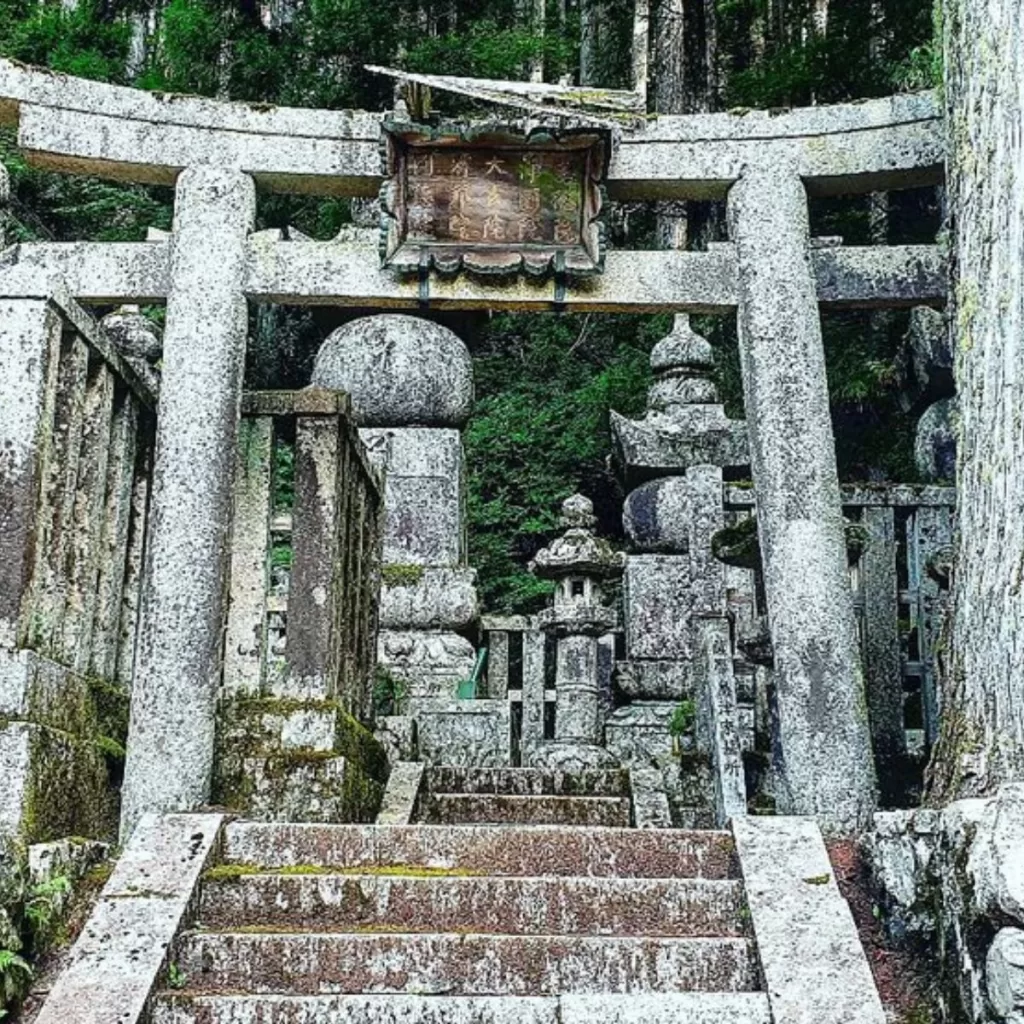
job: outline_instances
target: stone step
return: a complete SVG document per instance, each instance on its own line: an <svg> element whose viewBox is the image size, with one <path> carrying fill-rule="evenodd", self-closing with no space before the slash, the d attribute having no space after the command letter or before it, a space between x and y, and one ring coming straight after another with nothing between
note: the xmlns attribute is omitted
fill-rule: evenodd
<svg viewBox="0 0 1024 1024"><path fill-rule="evenodd" d="M426 797L423 818L425 822L444 825L493 824L549 825L630 828L632 821L631 799L619 797L592 797L441 793Z"/></svg>
<svg viewBox="0 0 1024 1024"><path fill-rule="evenodd" d="M333 934L245 932L188 932L178 941L175 959L188 987L204 992L297 994L398 993L421 995L500 995L504 996L705 991L752 991L758 989L758 970L752 943L744 938L647 938L371 933Z"/></svg>
<svg viewBox="0 0 1024 1024"><path fill-rule="evenodd" d="M377 826L247 822L235 822L226 827L223 857L226 863L259 865L266 868L335 867L350 869L395 867L453 869L499 876L573 876L661 878L736 878L734 843L730 833L713 831L590 829L564 829L557 826Z"/></svg>
<svg viewBox="0 0 1024 1024"><path fill-rule="evenodd" d="M150 1024L771 1024L769 1005L764 993L702 993L504 998L500 997L416 996L404 995L220 996L162 993L154 1002Z"/></svg>
<svg viewBox="0 0 1024 1024"><path fill-rule="evenodd" d="M215 879L203 882L199 918L204 927L225 930L247 925L281 929L358 930L387 927L406 932L438 932L576 935L739 936L746 932L742 883L738 881L589 878L511 878L440 876L426 877L361 874L242 874L233 878L215 870Z"/></svg>
<svg viewBox="0 0 1024 1024"><path fill-rule="evenodd" d="M594 770L569 772L536 768L471 768L456 766L435 766L427 769L425 780L429 793L471 793L507 795L613 797L626 797L630 795L629 776L626 770Z"/></svg>

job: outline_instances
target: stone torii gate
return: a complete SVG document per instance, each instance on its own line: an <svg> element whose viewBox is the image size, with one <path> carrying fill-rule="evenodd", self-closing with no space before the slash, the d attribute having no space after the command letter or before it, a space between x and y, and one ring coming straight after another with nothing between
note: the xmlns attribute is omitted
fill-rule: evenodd
<svg viewBox="0 0 1024 1024"><path fill-rule="evenodd" d="M520 277L503 284L469 276L431 280L426 296L420 282L381 270L375 240L354 234L349 241L311 242L253 230L256 189L335 196L374 197L382 182L379 149L382 116L365 112L272 108L150 93L85 81L0 62L0 118L17 127L19 147L36 167L175 187L175 219L171 237L139 243L26 243L7 249L0 270L0 294L16 300L45 298L60 286L83 304L166 302L167 316L157 438L148 572L138 636L121 826L126 833L144 811L194 808L208 798L231 514L231 472L245 353L248 302L414 309L472 309L737 314L769 617L774 646L784 783L781 812L813 814L840 830L864 821L875 802L869 733L848 579L818 308L887 307L943 303L946 289L945 264L936 246L815 247L809 235L807 197L935 185L943 180L944 142L940 113L930 93L786 112L663 117L619 139L607 175L608 194L619 200L728 199L730 241L702 251L609 252L604 273L575 283L557 297L552 285ZM22 329L0 324L0 362L24 357L10 332Z"/></svg>

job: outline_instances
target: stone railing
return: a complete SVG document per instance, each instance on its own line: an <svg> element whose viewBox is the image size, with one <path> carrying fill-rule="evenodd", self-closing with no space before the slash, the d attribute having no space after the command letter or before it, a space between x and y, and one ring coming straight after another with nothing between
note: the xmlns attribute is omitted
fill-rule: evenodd
<svg viewBox="0 0 1024 1024"><path fill-rule="evenodd" d="M214 799L253 818L300 821L369 821L375 816L387 770L384 754L362 723L371 724L383 510L383 475L370 463L351 418L348 395L314 387L303 391L247 393L244 397L236 451L230 585L214 772Z"/></svg>
<svg viewBox="0 0 1024 1024"><path fill-rule="evenodd" d="M225 697L272 695L285 699L335 700L352 716L368 721L372 716L372 682L380 569L382 476L370 462L349 416L347 395L310 388L306 391L249 393L244 396L235 474L235 508L223 682Z"/></svg>
<svg viewBox="0 0 1024 1024"><path fill-rule="evenodd" d="M511 707L510 723L512 760L513 764L527 764L532 752L546 740L552 740L556 734L557 698L555 687L555 665L554 644L539 627L534 616L484 616L481 622L483 644L488 650L486 673L480 696L495 700L507 700ZM616 643L621 631L616 629L600 639L598 649L606 654L600 662L602 686L610 710L612 678Z"/></svg>
<svg viewBox="0 0 1024 1024"><path fill-rule="evenodd" d="M927 752L936 738L938 725L935 658L946 602L948 554L952 540L956 490L952 487L903 485L851 486L842 487L843 512L850 526L847 531L849 566L876 755L882 761ZM729 485L724 493L728 517L749 515L755 506L753 490ZM759 578L747 598L752 605L750 621L763 612Z"/></svg>
<svg viewBox="0 0 1024 1024"><path fill-rule="evenodd" d="M113 829L114 800L104 756L115 768L127 725L127 702L132 676L156 416L156 378L148 365L121 354L101 327L65 294L0 298L0 548L0 759L6 779L0 804L0 827L10 838L29 843L68 835L103 836Z"/></svg>

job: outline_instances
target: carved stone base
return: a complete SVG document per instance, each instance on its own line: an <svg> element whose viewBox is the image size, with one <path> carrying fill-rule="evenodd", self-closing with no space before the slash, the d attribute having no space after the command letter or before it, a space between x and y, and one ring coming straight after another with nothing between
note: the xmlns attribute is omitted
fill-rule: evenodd
<svg viewBox="0 0 1024 1024"><path fill-rule="evenodd" d="M614 769L620 767L618 760L604 748L596 745L549 742L543 744L530 753L528 761L530 767L555 769L566 771L580 771L598 769Z"/></svg>

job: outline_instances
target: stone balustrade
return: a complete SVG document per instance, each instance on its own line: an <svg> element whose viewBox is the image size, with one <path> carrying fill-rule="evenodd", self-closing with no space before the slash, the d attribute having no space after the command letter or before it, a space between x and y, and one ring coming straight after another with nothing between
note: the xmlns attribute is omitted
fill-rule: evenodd
<svg viewBox="0 0 1024 1024"><path fill-rule="evenodd" d="M369 461L353 421L347 394L311 387L303 391L244 394L234 473L234 511L223 676L218 714L214 788L218 800L256 817L297 820L371 819L385 774L381 753L362 724L372 722L383 508L383 474Z"/></svg>
<svg viewBox="0 0 1024 1024"><path fill-rule="evenodd" d="M127 703L132 677L155 429L157 377L142 357L125 351L63 291L56 294L0 297L0 544L0 764L6 780L0 806L0 833L25 844L73 835L97 837L111 834L115 809L106 768L118 769L127 721Z"/></svg>

